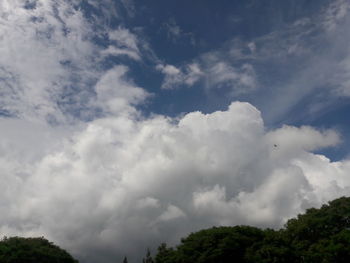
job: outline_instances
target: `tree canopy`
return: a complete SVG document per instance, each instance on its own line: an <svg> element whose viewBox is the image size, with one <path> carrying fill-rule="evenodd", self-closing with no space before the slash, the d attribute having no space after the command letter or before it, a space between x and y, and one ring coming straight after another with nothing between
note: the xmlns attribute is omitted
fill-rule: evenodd
<svg viewBox="0 0 350 263"><path fill-rule="evenodd" d="M42 237L40 238L34 238L12 237L9 238L5 237L0 242L0 263L79 263L73 257L64 250L55 245Z"/></svg>
<svg viewBox="0 0 350 263"><path fill-rule="evenodd" d="M253 262L270 263L277 262L285 263L304 262L327 263L334 262L341 263L350 262L350 198L343 197L324 205L319 209L312 208L307 210L305 214L300 215L296 218L288 221L281 230L263 229L247 226L223 227L216 227L192 233L187 237L182 239L180 244L176 248L167 247L166 244L161 244L155 257L155 263L218 263L235 262L240 263L247 262L251 263Z"/></svg>

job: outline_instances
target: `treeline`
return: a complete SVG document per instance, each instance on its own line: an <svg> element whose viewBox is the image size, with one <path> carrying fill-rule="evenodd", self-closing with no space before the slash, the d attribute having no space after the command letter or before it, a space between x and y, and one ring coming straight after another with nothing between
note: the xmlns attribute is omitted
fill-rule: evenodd
<svg viewBox="0 0 350 263"><path fill-rule="evenodd" d="M176 248L168 247L164 244L160 245L156 254L153 260L156 263L230 263L294 263L298 262L319 263L346 263L350 262L350 198L343 197L324 205L319 209L312 208L307 210L305 214L300 215L296 218L290 220L286 223L285 227L279 230L263 229L247 226L221 227L215 227L190 234L189 236L181 240L181 242Z"/></svg>
<svg viewBox="0 0 350 263"><path fill-rule="evenodd" d="M310 263L350 263L350 198L343 197L324 205L319 209L312 208L307 210L306 213L288 221L283 229L278 230L268 229L261 229L249 226L215 227L193 233L182 239L180 244L175 247L168 247L165 243L159 246L156 254L152 257L149 249L143 259L143 263L253 263L299 263L303 262ZM65 251L43 238L31 238L11 237L0 240L0 263L77 263L77 261ZM123 263L127 263L128 259L124 258Z"/></svg>

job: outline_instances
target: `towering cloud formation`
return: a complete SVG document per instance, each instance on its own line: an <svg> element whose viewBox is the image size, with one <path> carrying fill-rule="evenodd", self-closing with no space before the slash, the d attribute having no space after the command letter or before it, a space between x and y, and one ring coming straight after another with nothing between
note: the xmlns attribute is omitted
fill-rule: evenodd
<svg viewBox="0 0 350 263"><path fill-rule="evenodd" d="M4 148L2 160L1 234L44 235L56 241L87 261L109 262L127 253L141 255L147 246L153 246L161 241L174 242L190 231L214 225L251 224L274 227L282 225L285 220L309 207L349 192L350 180L346 175L349 168L348 162L332 163L323 156L313 154L308 151L334 145L339 141L338 135L332 131L319 132L309 127L298 128L286 126L266 133L259 111L250 104L234 101L227 111L217 112L205 115L199 112L189 113L177 121L163 116L141 119L132 111L128 114L103 118L93 121L75 135L66 138L61 149L47 153L33 162L16 162L24 152L14 153L10 157Z"/></svg>

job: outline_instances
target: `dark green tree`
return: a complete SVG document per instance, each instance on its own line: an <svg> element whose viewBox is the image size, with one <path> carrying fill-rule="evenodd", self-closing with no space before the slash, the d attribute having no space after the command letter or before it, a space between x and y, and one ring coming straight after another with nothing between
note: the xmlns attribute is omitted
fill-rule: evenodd
<svg viewBox="0 0 350 263"><path fill-rule="evenodd" d="M64 250L55 245L42 237L40 238L32 238L12 237L8 238L4 237L0 242L0 263L66 263L75 263L79 262L76 260Z"/></svg>
<svg viewBox="0 0 350 263"><path fill-rule="evenodd" d="M245 262L245 253L247 249L260 240L262 240L264 235L263 231L255 227L243 226L237 226L235 227L216 227L190 234L188 237L181 240L181 244L175 250L168 248L163 243L158 249L158 253L156 256L156 263L215 263L232 262L233 258L237 262Z"/></svg>
<svg viewBox="0 0 350 263"><path fill-rule="evenodd" d="M287 263L296 262L296 258L294 249L292 247L289 243L285 236L284 230L277 231L270 229L266 229L264 232L264 238L260 241L257 242L247 249L245 258L247 262L276 263L274 262L283 263Z"/></svg>
<svg viewBox="0 0 350 263"><path fill-rule="evenodd" d="M307 210L305 214L300 215L296 218L292 219L287 222L285 231L286 237L297 253L299 260L305 260L308 262L344 262L344 257L350 262L348 247L350 243L347 243L350 232L350 198L343 197L332 201L318 209L312 208ZM341 244L349 244L345 246Z"/></svg>
<svg viewBox="0 0 350 263"><path fill-rule="evenodd" d="M246 226L224 227L216 227L196 232L181 240L181 243L175 248L169 248L164 244L158 247L158 252L155 257L156 263L241 263L245 262L253 263L257 262L262 263L298 263L302 262L313 263L341 263L350 262L350 198L343 197L330 202L319 209L311 208L296 218L288 221L283 229L277 230L267 229L263 230L253 227Z"/></svg>
<svg viewBox="0 0 350 263"><path fill-rule="evenodd" d="M155 259L155 263L171 263L178 262L177 257L176 259L177 254L175 252L173 248L168 248L166 244L164 243L162 243L158 248L158 250Z"/></svg>

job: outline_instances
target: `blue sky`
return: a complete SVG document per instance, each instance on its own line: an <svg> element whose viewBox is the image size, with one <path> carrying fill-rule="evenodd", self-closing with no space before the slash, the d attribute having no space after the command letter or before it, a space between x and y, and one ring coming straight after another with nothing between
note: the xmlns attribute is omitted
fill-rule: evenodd
<svg viewBox="0 0 350 263"><path fill-rule="evenodd" d="M331 3L330 1L245 1L225 1L219 4L208 1L178 1L174 2L160 1L152 1L146 4L134 2L127 8L121 7L121 18L112 17L105 23L114 28L122 26L128 28L148 42L153 54L147 54L141 64L128 64L132 70L130 74L136 83L155 95L143 111L175 116L182 113L198 110L208 113L217 110L224 110L233 100L248 101L260 110L268 127L274 128L284 124L295 125L310 125L322 128L336 128L346 137L348 133L348 122L346 115L348 108L348 95L337 93L344 80L335 80L336 75L342 75L341 62L347 55L348 34L341 33L347 30L348 17L332 18L326 18L327 9ZM183 70L191 63L198 63L202 67L213 67L213 63L224 63L221 70L239 70L245 65L249 65L252 71L248 75L255 82L245 87L235 88L240 85L228 75L221 80L211 81L212 77L202 77L189 88L183 81L172 82L167 89L160 89L164 76L154 68L160 63L171 65ZM347 155L348 144L330 152L329 158L337 160ZM326 23L337 23L332 30L327 29ZM110 63L120 63L119 58ZM234 48L239 54L232 54ZM91 7L86 6L88 11L92 11ZM341 13L341 9L333 11ZM276 103L272 107L271 100ZM213 61L208 61L211 55Z"/></svg>
<svg viewBox="0 0 350 263"><path fill-rule="evenodd" d="M189 232L216 225L248 224L263 227L280 227L290 218L309 208L350 193L349 127L350 67L350 3L345 0L268 0L214 1L62 0L0 0L0 181L0 231L1 235L44 236L65 248L84 263L96 262L107 263L122 259L127 254L130 263L139 261L148 247L154 251L162 241L174 245Z"/></svg>

